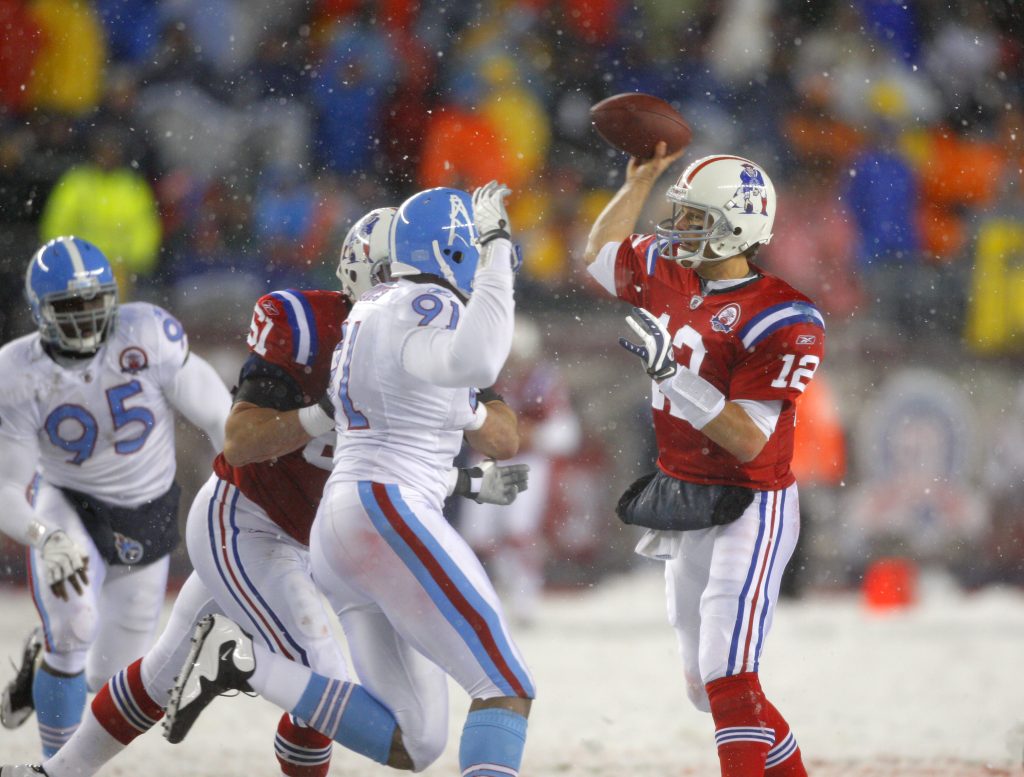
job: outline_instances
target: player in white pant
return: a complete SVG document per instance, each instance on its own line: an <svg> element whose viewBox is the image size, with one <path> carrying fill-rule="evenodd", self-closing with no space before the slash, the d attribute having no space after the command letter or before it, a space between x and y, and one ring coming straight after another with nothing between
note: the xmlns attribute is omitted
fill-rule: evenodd
<svg viewBox="0 0 1024 777"><path fill-rule="evenodd" d="M227 429L224 453L216 458L213 475L197 494L190 511L186 536L194 571L178 594L169 624L152 650L117 674L96 696L84 724L64 747L41 766L0 767L2 776L43 773L55 777L87 777L161 719L171 686L187 655L194 624L209 613L226 613L251 631L267 649L326 675L347 679L347 668L311 575L307 535L329 470L334 421L317 404L286 410L290 396L320 396L326 391L333 345L353 299L372 286L379 264L387 259L387 247L372 239L373 227L387 224L394 209L380 209L359 220L346 238L338 271L345 292L289 291L270 293L256 302L248 345L252 355L242 370ZM443 748L448 728L444 672L381 629L380 618L356 609L339 614L369 692L403 714L406 728L436 754ZM273 746L283 774L289 777L324 777L331 760L331 740L286 714L280 721ZM447 479L454 493L482 500L511 501L526 482L522 467L491 467L474 481L469 472L452 470Z"/></svg>
<svg viewBox="0 0 1024 777"><path fill-rule="evenodd" d="M788 721L767 698L760 681L762 651L770 628L783 572L792 555L799 532L798 495L791 466L797 402L822 360L825 340L824 320L809 298L752 262L760 246L770 240L777 199L769 175L751 160L725 153L693 161L666 193L673 214L658 225L655 235L630 234L655 180L678 155L666 155L663 141L651 160L631 159L623 186L594 222L584 256L591 274L606 291L633 306L627 321L641 343L620 338L620 344L641 360L652 381L652 414L659 454L656 471L633 484L619 502L618 513L625 522L648 528L636 552L665 560L669 616L680 640L689 699L713 718L722 777L807 777L801 753ZM745 206L752 191L761 201L760 209Z"/></svg>
<svg viewBox="0 0 1024 777"><path fill-rule="evenodd" d="M0 530L30 547L30 584L42 625L40 643L28 642L19 675L5 688L1 712L5 727L21 726L35 708L44 754L53 754L79 726L88 691L98 689L115 671L148 649L161 612L168 570L168 556L178 541L174 410L180 411L220 448L230 401L228 391L210 365L190 351L182 324L161 308L144 302L121 304L110 263L97 247L76 237L60 237L40 247L28 265L25 288L39 331L4 345L0 359ZM35 499L26 501L26 488L38 474Z"/></svg>
<svg viewBox="0 0 1024 777"><path fill-rule="evenodd" d="M795 484L778 491L760 491L742 515L732 523L706 530L682 533L678 554L666 561L665 572L669 621L676 630L682 656L688 696L695 706L705 712L711 711L705 686L708 681L739 674L758 672L764 641L770 630L783 572L794 551L800 528L798 490Z"/></svg>
<svg viewBox="0 0 1024 777"><path fill-rule="evenodd" d="M500 402L478 403L475 387L492 385L508 353L512 334L514 258L503 201L508 190L494 182L476 191L471 205L467 194L453 189L429 189L404 202L390 230L392 272L399 281L377 286L354 306L334 360L331 384L338 434L334 465L310 538L314 577L341 613L363 610L376 616L397 642L409 645L458 681L473 698L460 745L461 772L467 777L518 774L534 687L528 671L510 636L497 598L477 559L440 513L451 463L465 436L472 446L494 459L514 455L517 445L514 416ZM182 738L203 708L224 688L252 688L334 739L382 763L420 771L436 753L403 724L403 711L382 705L362 687L319 674L265 650L230 621L215 617L199 625L196 645L172 693L165 729L171 741Z"/></svg>

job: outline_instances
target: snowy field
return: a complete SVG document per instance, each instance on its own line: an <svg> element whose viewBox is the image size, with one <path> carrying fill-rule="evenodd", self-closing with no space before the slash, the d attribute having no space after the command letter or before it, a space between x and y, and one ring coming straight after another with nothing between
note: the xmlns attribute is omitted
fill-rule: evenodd
<svg viewBox="0 0 1024 777"><path fill-rule="evenodd" d="M922 603L908 612L883 615L867 612L854 596L811 597L798 603L782 602L762 667L762 684L792 724L812 775L858 777L1024 775L1024 595L1017 591L990 590L964 598L941 584L925 585ZM535 676L540 696L534 707L522 773L525 777L717 776L710 717L692 710L685 698L673 634L665 622L661 577L653 566L587 593L549 597L536 626L517 635ZM263 700L243 698L217 700L183 744L171 746L152 730L105 769L104 775L211 777L273 775L272 736L279 713ZM27 594L0 590L5 626L0 639L0 658L17 655L21 638L35 622ZM451 739L446 753L425 775L457 775L457 733L467 705L460 688L452 687ZM14 732L0 731L2 762L15 762L39 758L33 724ZM338 750L331 773L337 777L381 775L385 769Z"/></svg>

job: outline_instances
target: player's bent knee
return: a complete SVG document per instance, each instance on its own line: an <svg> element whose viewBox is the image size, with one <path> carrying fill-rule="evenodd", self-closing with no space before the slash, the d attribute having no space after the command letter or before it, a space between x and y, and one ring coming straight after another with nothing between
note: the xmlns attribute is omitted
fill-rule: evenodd
<svg viewBox="0 0 1024 777"><path fill-rule="evenodd" d="M412 757L406 748L404 744L402 733L400 728L396 726L392 740L391 747L386 765L394 769L414 771L414 763Z"/></svg>
<svg viewBox="0 0 1024 777"><path fill-rule="evenodd" d="M404 748L412 762L412 771L419 772L425 769L437 760L444 751L447 744L448 734L448 722L447 703L437 708L433 705L410 705L397 714L401 731L401 741Z"/></svg>
<svg viewBox="0 0 1024 777"><path fill-rule="evenodd" d="M51 619L48 640L49 649L46 654L65 658L57 658L57 662L80 661L82 665L75 671L81 671L84 666L86 652L95 639L98 627L97 612L93 606L86 604L68 617L59 619L55 618Z"/></svg>
<svg viewBox="0 0 1024 777"><path fill-rule="evenodd" d="M487 699L474 699L469 707L471 711L495 708L506 709L528 718L530 709L532 705L532 698L514 697L495 697Z"/></svg>

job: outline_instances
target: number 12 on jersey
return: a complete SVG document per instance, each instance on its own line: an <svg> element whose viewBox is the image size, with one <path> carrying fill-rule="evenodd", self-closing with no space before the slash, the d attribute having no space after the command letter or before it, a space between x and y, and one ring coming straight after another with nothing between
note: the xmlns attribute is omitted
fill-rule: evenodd
<svg viewBox="0 0 1024 777"><path fill-rule="evenodd" d="M813 376L815 371L820 363L820 358L812 354L803 355L797 364L797 370L792 370L797 356L791 353L782 355L783 365L779 375L770 385L774 388L783 388L790 387L802 392L806 389L807 383Z"/></svg>

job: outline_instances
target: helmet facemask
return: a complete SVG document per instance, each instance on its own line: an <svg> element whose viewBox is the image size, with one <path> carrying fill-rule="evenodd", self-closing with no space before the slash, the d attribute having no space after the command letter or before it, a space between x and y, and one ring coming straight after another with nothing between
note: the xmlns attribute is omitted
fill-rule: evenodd
<svg viewBox="0 0 1024 777"><path fill-rule="evenodd" d="M113 329L118 301L117 285L112 283L97 285L50 294L39 301L36 318L44 340L64 352L82 355L91 355L97 352Z"/></svg>
<svg viewBox="0 0 1024 777"><path fill-rule="evenodd" d="M687 202L681 202L672 198L670 193L669 199L672 207L672 215L658 224L657 229L659 257L694 267L707 262L715 262L727 258L730 254L721 254L716 248L722 247L722 241L733 235L733 227L721 209Z"/></svg>

